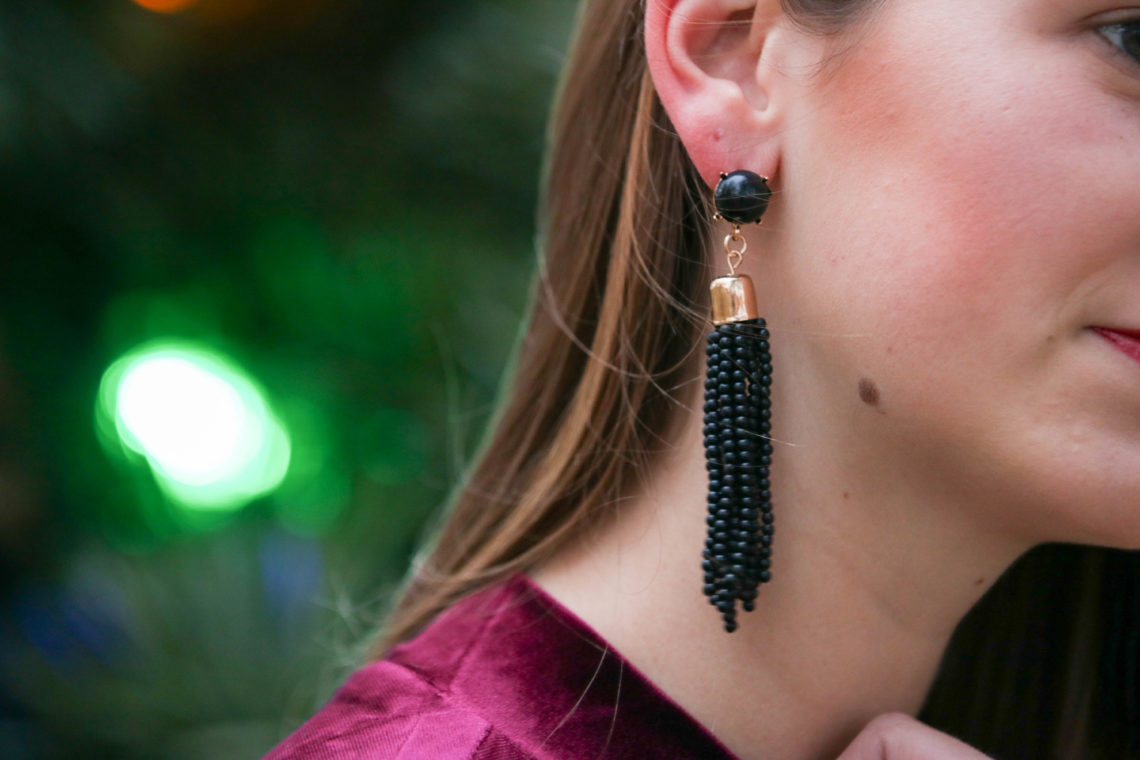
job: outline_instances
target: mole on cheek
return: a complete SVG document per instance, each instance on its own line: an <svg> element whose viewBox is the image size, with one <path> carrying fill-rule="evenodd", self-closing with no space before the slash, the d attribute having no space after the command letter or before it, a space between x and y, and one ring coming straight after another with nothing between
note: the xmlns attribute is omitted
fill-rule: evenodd
<svg viewBox="0 0 1140 760"><path fill-rule="evenodd" d="M862 378L858 384L858 390L861 400L865 403L871 406L878 406L880 401L880 394L876 385L869 378Z"/></svg>

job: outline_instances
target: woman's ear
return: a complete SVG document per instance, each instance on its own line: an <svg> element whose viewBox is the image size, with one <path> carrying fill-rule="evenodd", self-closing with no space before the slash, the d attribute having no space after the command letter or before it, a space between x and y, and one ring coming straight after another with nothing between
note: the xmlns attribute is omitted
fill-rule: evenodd
<svg viewBox="0 0 1140 760"><path fill-rule="evenodd" d="M650 71L661 101L697 169L711 188L721 173L745 168L765 176L774 176L778 165L780 114L785 93L779 67L788 32L779 0L647 0L645 26L646 52Z"/></svg>

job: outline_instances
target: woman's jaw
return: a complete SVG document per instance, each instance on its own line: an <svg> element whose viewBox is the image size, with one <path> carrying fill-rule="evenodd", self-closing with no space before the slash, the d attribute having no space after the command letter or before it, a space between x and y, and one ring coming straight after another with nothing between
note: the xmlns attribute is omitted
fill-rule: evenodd
<svg viewBox="0 0 1140 760"><path fill-rule="evenodd" d="M819 423L859 443L850 465L867 469L883 458L893 462L892 480L973 512L979 525L1038 541L1073 541L1128 547L1140 546L1140 383L1133 361L1140 318L1140 185L1140 62L1126 75L1084 2L899 0L888 3L828 70L798 78L787 102L775 202L747 265L768 304L778 384L811 397ZM872 409L856 390L870 381L878 392Z"/></svg>

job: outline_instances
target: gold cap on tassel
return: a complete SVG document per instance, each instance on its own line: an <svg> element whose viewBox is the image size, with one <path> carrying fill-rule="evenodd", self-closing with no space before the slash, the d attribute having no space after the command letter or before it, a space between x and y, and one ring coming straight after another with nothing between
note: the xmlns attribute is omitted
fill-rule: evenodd
<svg viewBox="0 0 1140 760"><path fill-rule="evenodd" d="M759 316L754 289L751 278L746 275L731 275L719 277L713 280L710 286L713 320L714 325L719 325L753 319Z"/></svg>

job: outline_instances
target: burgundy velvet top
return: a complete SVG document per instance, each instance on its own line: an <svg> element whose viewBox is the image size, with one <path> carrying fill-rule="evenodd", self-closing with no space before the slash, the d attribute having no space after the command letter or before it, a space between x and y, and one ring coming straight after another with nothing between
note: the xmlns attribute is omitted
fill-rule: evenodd
<svg viewBox="0 0 1140 760"><path fill-rule="evenodd" d="M679 706L674 703L582 621L522 574L461 601L444 613L415 638L394 648L386 659L358 670L317 715L270 753L265 760L587 760L670 759L732 760L735 756Z"/></svg>

